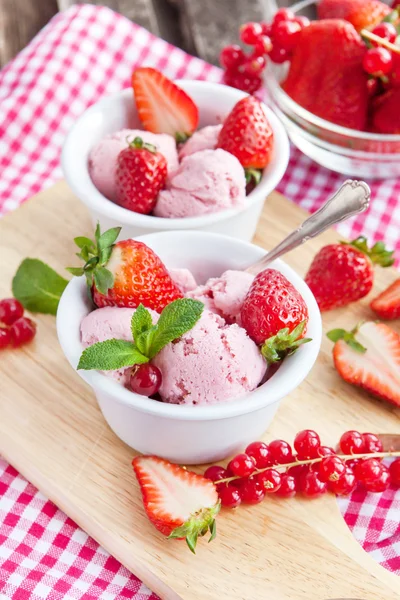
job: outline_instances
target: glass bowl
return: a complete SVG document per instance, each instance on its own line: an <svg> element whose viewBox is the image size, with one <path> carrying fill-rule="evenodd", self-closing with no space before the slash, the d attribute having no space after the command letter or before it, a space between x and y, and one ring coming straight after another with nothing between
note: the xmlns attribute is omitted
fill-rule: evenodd
<svg viewBox="0 0 400 600"><path fill-rule="evenodd" d="M269 62L265 74L265 83L268 95L267 101L283 123L293 144L309 157L321 165L337 172L359 178L388 178L400 176L400 135L388 134L378 134L360 131L336 125L313 114L299 105L287 95L280 85L288 72L289 64L278 65ZM317 2L313 0L305 0L290 7L297 14L306 16L312 20L316 18L316 8Z"/></svg>

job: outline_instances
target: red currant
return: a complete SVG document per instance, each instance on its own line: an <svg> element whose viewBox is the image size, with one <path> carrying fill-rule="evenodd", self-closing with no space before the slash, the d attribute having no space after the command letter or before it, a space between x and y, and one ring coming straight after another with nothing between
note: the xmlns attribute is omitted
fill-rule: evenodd
<svg viewBox="0 0 400 600"><path fill-rule="evenodd" d="M318 451L321 444L319 436L315 431L306 429L307 430L300 431L296 436L294 440L294 447L300 460L309 459L318 457Z"/></svg>
<svg viewBox="0 0 400 600"><path fill-rule="evenodd" d="M366 490L370 492L382 492L386 490L390 485L390 481L391 479L389 470L386 466L381 464L381 471L380 476L372 480L363 481L363 485Z"/></svg>
<svg viewBox="0 0 400 600"><path fill-rule="evenodd" d="M272 62L277 64L281 64L289 60L291 55L288 51L278 47L278 46L274 45L270 53L269 52L269 56Z"/></svg>
<svg viewBox="0 0 400 600"><path fill-rule="evenodd" d="M226 69L234 69L245 62L246 56L242 49L239 45L229 45L222 49L219 56L221 66Z"/></svg>
<svg viewBox="0 0 400 600"><path fill-rule="evenodd" d="M350 467L346 466L345 473L338 479L334 481L330 481L328 484L329 490L334 494L343 496L348 495L356 488L357 484L357 480L355 475L353 471Z"/></svg>
<svg viewBox="0 0 400 600"><path fill-rule="evenodd" d="M293 497L296 493L297 486L296 483L296 479L291 475L285 473L281 475L281 484L279 488L276 493L278 497L283 497L288 498Z"/></svg>
<svg viewBox="0 0 400 600"><path fill-rule="evenodd" d="M160 369L154 365L147 363L140 365L133 368L130 378L130 388L135 393L149 397L157 393L162 383L162 375Z"/></svg>
<svg viewBox="0 0 400 600"><path fill-rule="evenodd" d="M290 9L286 8L280 8L275 14L272 23L272 30L273 32L275 26L276 26L281 22L290 21L294 21L295 19L295 14Z"/></svg>
<svg viewBox="0 0 400 600"><path fill-rule="evenodd" d="M296 45L301 31L301 26L294 21L282 21L278 23L274 29L274 43L280 48L289 51L293 49Z"/></svg>
<svg viewBox="0 0 400 600"><path fill-rule="evenodd" d="M0 349L4 349L5 348L10 344L11 340L11 334L9 329L7 329L0 327Z"/></svg>
<svg viewBox="0 0 400 600"><path fill-rule="evenodd" d="M317 473L310 471L301 479L301 492L306 496L310 498L317 497L323 494L327 491L327 483L320 480Z"/></svg>
<svg viewBox="0 0 400 600"><path fill-rule="evenodd" d="M363 449L363 439L362 435L357 431L351 430L344 433L341 437L339 442L341 451L346 455L353 454L358 454L362 453Z"/></svg>
<svg viewBox="0 0 400 600"><path fill-rule="evenodd" d="M32 341L36 334L36 324L30 319L26 317L21 317L13 323L10 329L11 342L14 347L19 347L28 343Z"/></svg>
<svg viewBox="0 0 400 600"><path fill-rule="evenodd" d="M390 76L390 82L392 86L396 88L400 87L400 55L397 54L393 54L393 61L392 72Z"/></svg>
<svg viewBox="0 0 400 600"><path fill-rule="evenodd" d="M208 467L204 473L204 477L211 480L211 481L215 482L229 477L229 474L227 470L223 467L219 465L215 465Z"/></svg>
<svg viewBox="0 0 400 600"><path fill-rule="evenodd" d="M242 68L243 70L242 72L250 76L256 75L261 73L265 66L266 62L265 58L262 55L257 57L250 57L244 64Z"/></svg>
<svg viewBox="0 0 400 600"><path fill-rule="evenodd" d="M254 479L250 478L243 485L240 489L241 498L244 503L251 504L256 504L261 502L264 498L265 492L262 486Z"/></svg>
<svg viewBox="0 0 400 600"><path fill-rule="evenodd" d="M294 459L291 446L287 442L283 440L274 440L269 444L269 448L270 454L272 460L272 464L286 464L294 461Z"/></svg>
<svg viewBox="0 0 400 600"><path fill-rule="evenodd" d="M343 476L346 471L346 464L337 456L333 455L325 457L321 462L318 476L321 481L326 482L331 482L339 480Z"/></svg>
<svg viewBox="0 0 400 600"><path fill-rule="evenodd" d="M228 484L228 485L221 484L218 488L218 494L221 501L222 506L229 508L234 508L240 505L242 500L241 495L239 489Z"/></svg>
<svg viewBox="0 0 400 600"><path fill-rule="evenodd" d="M14 322L22 317L24 312L24 308L20 302L13 298L8 298L0 301L0 322L10 327Z"/></svg>
<svg viewBox="0 0 400 600"><path fill-rule="evenodd" d="M372 433L362 433L363 441L363 453L374 453L383 451L383 445L379 437Z"/></svg>
<svg viewBox="0 0 400 600"><path fill-rule="evenodd" d="M385 48L381 47L368 49L363 58L363 67L366 72L373 75L379 76L383 75L387 75L391 71L392 67L392 55L390 51Z"/></svg>
<svg viewBox="0 0 400 600"><path fill-rule="evenodd" d="M377 25L373 30L372 28L372 33L381 38L387 39L389 42L394 43L396 39L397 35L396 27L391 23L383 21ZM375 46L377 42L370 42Z"/></svg>
<svg viewBox="0 0 400 600"><path fill-rule="evenodd" d="M265 22L261 22L262 31L262 35L264 35L270 37L272 32L272 24L270 23Z"/></svg>
<svg viewBox="0 0 400 600"><path fill-rule="evenodd" d="M300 16L295 17L294 21L300 25L301 29L303 29L309 26L310 24L310 20L305 16L300 15Z"/></svg>
<svg viewBox="0 0 400 600"><path fill-rule="evenodd" d="M240 38L242 42L249 45L253 45L257 42L259 37L263 34L263 28L261 23L253 22L248 23L244 24L240 27Z"/></svg>
<svg viewBox="0 0 400 600"><path fill-rule="evenodd" d="M369 97L371 97L375 96L378 92L380 88L380 80L376 78L372 77L367 80L367 90ZM393 77L393 71L391 76Z"/></svg>
<svg viewBox="0 0 400 600"><path fill-rule="evenodd" d="M318 457L322 457L334 455L335 453L334 449L332 447L324 446L320 446L318 449L317 453Z"/></svg>
<svg viewBox="0 0 400 600"><path fill-rule="evenodd" d="M236 476L241 477L248 477L252 474L255 469L256 465L255 460L250 456L245 453L242 453L235 456L229 463L227 468L229 472Z"/></svg>
<svg viewBox="0 0 400 600"><path fill-rule="evenodd" d="M392 462L389 468L391 479L391 483L396 487L400 487L400 458L398 458Z"/></svg>
<svg viewBox="0 0 400 600"><path fill-rule="evenodd" d="M367 482L371 482L376 481L379 479L383 469L382 463L378 460L374 458L362 459L356 466L354 470L357 479L364 484Z"/></svg>
<svg viewBox="0 0 400 600"><path fill-rule="evenodd" d="M272 493L276 492L279 488L281 484L281 477L282 479L281 473L274 469L269 469L255 476L256 480L264 489L266 493Z"/></svg>
<svg viewBox="0 0 400 600"><path fill-rule="evenodd" d="M261 469L262 468L270 466L272 463L270 456L269 448L267 444L261 441L257 441L250 444L246 449L246 454L247 454L254 459L257 468Z"/></svg>
<svg viewBox="0 0 400 600"><path fill-rule="evenodd" d="M270 38L270 37L263 35L261 36L260 36L257 42L254 46L253 57L264 56L269 53L272 49L272 42Z"/></svg>
<svg viewBox="0 0 400 600"><path fill-rule="evenodd" d="M254 75L250 76L245 73L235 73L225 72L223 78L225 84L235 88L239 89L248 93L248 94L252 94L256 91L261 88L262 84L262 78L258 75Z"/></svg>
<svg viewBox="0 0 400 600"><path fill-rule="evenodd" d="M298 465L289 468L288 473L292 476L297 480L299 480L310 470L310 466L308 465ZM315 465L311 465L312 468ZM319 463L318 465L318 470L319 468Z"/></svg>

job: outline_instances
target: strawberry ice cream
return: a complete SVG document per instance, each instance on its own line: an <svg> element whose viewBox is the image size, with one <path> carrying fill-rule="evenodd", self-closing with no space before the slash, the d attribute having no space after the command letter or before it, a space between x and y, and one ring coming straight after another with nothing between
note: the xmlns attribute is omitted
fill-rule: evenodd
<svg viewBox="0 0 400 600"><path fill-rule="evenodd" d="M217 278L210 278L206 283L186 292L188 297L201 301L210 311L223 317L228 323L237 322L240 316L240 310L246 295L253 281L254 277L252 274L241 271L228 270Z"/></svg>
<svg viewBox="0 0 400 600"><path fill-rule="evenodd" d="M92 149L89 155L89 173L92 180L97 189L105 196L112 201L116 201L116 181L115 174L118 154L128 146L127 139L132 140L136 137L141 137L145 143L153 144L161 154L163 154L167 161L169 174L178 168L178 157L175 140L172 136L165 134L155 134L146 131L125 129L118 132L108 135L95 146Z"/></svg>
<svg viewBox="0 0 400 600"><path fill-rule="evenodd" d="M219 134L222 128L222 124L220 125L213 125L207 126L193 133L193 134L181 147L179 151L179 159L181 160L186 157L200 151L208 149L216 149Z"/></svg>
<svg viewBox="0 0 400 600"><path fill-rule="evenodd" d="M188 269L184 268L172 268L168 270L170 276L174 282L179 288L183 294L187 294L193 290L197 287L197 283L192 273Z"/></svg>
<svg viewBox="0 0 400 600"><path fill-rule="evenodd" d="M199 405L232 401L255 389L261 382L267 370L267 365L257 346L247 335L246 331L236 324L227 325L222 318L205 309L200 319L193 328L176 341L165 346L152 362L159 368L162 374L162 382L159 392L163 401L176 404Z"/></svg>
<svg viewBox="0 0 400 600"><path fill-rule="evenodd" d="M204 150L191 155L183 159L177 171L171 174L168 179L166 189L160 192L154 211L155 216L169 218L190 217L212 213L226 209L243 207L246 199L246 184L244 170L236 157L220 148L216 150Z"/></svg>

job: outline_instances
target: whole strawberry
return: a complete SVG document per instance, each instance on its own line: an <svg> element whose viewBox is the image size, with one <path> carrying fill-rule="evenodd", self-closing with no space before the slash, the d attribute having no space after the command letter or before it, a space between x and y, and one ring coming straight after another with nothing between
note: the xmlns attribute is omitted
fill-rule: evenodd
<svg viewBox="0 0 400 600"><path fill-rule="evenodd" d="M365 129L367 121L368 95L367 77L362 64L367 48L360 36L351 24L339 19L315 21L301 31L298 41L294 49L287 78L282 84L284 91L301 106L320 117L341 126L361 130Z"/></svg>
<svg viewBox="0 0 400 600"><path fill-rule="evenodd" d="M399 109L400 103L400 88L390 90L377 99L373 106L372 113L372 123L374 131L383 134L400 134L400 113Z"/></svg>
<svg viewBox="0 0 400 600"><path fill-rule="evenodd" d="M93 301L98 307L113 306L136 308L141 304L160 313L166 305L183 296L160 259L150 248L143 243L132 239L116 242L121 229L120 227L113 228L101 234L98 224L95 234L95 242L85 237L74 238L76 243L80 249L79 257L84 260L85 264L83 268L71 268L67 269L74 275L79 276L85 274L92 295Z"/></svg>
<svg viewBox="0 0 400 600"><path fill-rule="evenodd" d="M319 19L343 19L350 22L355 27L358 32L365 28L370 28L379 23L391 12L391 9L384 3L379 0L321 0L317 6Z"/></svg>
<svg viewBox="0 0 400 600"><path fill-rule="evenodd" d="M143 142L140 137L136 137L127 148L120 152L117 159L116 176L117 203L129 210L143 214L150 214L156 203L159 191L164 187L167 176L167 162L164 156L156 150L155 146Z"/></svg>
<svg viewBox="0 0 400 600"><path fill-rule="evenodd" d="M274 141L273 131L260 102L252 96L247 96L238 102L227 117L220 132L218 140L217 147L221 148L237 157L239 161L245 169L263 169L271 160L273 155Z"/></svg>
<svg viewBox="0 0 400 600"><path fill-rule="evenodd" d="M264 270L256 276L243 302L240 315L241 323L251 338L259 345L263 344L262 353L269 362L276 362L280 360L287 354L294 351L301 344L309 340L303 338L308 320L308 310L304 300L301 295L282 273L274 269L269 269Z"/></svg>
<svg viewBox="0 0 400 600"><path fill-rule="evenodd" d="M349 304L367 295L372 290L374 275L374 263L387 268L394 263L393 253L386 250L383 242L378 242L369 250L365 236L361 236L350 243L341 243L328 245L322 248L314 258L306 275L305 280L315 297L321 311L328 310Z"/></svg>

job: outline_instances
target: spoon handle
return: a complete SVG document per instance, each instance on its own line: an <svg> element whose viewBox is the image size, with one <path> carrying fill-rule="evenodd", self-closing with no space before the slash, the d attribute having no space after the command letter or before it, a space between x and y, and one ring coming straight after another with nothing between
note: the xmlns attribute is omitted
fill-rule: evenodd
<svg viewBox="0 0 400 600"><path fill-rule="evenodd" d="M353 180L346 180L335 194L317 211L309 217L294 231L290 234L264 257L256 263L245 269L251 273L256 274L266 268L271 262L299 246L310 239L318 235L333 225L366 210L369 204L370 198L370 189L365 182Z"/></svg>

